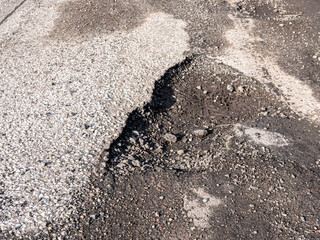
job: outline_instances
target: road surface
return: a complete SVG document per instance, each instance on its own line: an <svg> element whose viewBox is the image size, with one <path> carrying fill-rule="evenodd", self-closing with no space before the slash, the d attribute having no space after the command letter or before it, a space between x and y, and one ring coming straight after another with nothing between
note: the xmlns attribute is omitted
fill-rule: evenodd
<svg viewBox="0 0 320 240"><path fill-rule="evenodd" d="M319 216L320 146L320 48L320 3L316 0L265 1L255 0L166 1L140 0L121 1L85 0L8 1L2 0L0 6L0 237L7 239L149 239L319 239L320 221Z"/></svg>

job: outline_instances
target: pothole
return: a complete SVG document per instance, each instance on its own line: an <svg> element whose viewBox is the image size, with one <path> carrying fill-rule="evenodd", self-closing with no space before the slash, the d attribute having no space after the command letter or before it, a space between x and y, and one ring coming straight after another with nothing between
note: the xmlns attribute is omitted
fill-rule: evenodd
<svg viewBox="0 0 320 240"><path fill-rule="evenodd" d="M264 90L261 84L250 78L246 77L229 67L223 64L216 63L206 56L189 57L171 69L156 83L151 101L142 108L138 108L129 115L126 125L118 139L114 140L110 148L106 152L102 162L108 170L121 174L126 174L137 169L145 169L157 167L168 168L185 171L194 170L204 170L213 168L220 157L226 154L231 147L226 145L226 139L235 124L254 119L267 118L271 116L283 118L287 116L287 108L277 102L276 97Z"/></svg>

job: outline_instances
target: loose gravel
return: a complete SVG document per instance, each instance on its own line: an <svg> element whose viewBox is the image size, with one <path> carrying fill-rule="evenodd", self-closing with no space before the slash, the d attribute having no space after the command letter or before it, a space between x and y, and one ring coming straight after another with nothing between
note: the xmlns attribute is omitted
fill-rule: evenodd
<svg viewBox="0 0 320 240"><path fill-rule="evenodd" d="M125 1L103 0L28 0L0 25L0 239L319 239L319 126L319 43L319 3L315 0L268 1L256 0L129 0Z"/></svg>
<svg viewBox="0 0 320 240"><path fill-rule="evenodd" d="M59 18L58 7L63 1L47 1L37 5L34 1L29 1L1 26L0 41L0 179L1 186L0 205L1 210L0 227L2 231L13 230L19 234L44 228L49 221L56 221L71 214L73 209L69 207L71 199L71 192L82 188L88 179L100 153L120 131L127 117L127 113L150 99L155 79L159 79L166 69L183 59L184 51L188 50L188 36L184 29L185 23L161 12L150 14L141 25L130 31L115 31L114 33L66 41L51 38L50 33L54 26L54 21Z"/></svg>

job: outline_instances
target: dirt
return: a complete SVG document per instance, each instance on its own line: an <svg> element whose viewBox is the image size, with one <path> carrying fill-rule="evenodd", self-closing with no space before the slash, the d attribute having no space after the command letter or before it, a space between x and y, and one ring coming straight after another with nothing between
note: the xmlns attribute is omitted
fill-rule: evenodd
<svg viewBox="0 0 320 240"><path fill-rule="evenodd" d="M78 214L69 220L74 223L74 228L66 230L65 235L73 239L315 239L319 237L319 181L320 153L319 144L319 129L299 118L280 102L271 88L267 90L258 82L206 56L192 56L171 69L156 83L151 101L142 108L131 113L121 134L101 156L101 165L97 173L93 174L89 192L75 194L73 206L77 206ZM172 134L177 138L166 138L165 134ZM51 236L57 236L50 224ZM253 137L261 141L253 141Z"/></svg>
<svg viewBox="0 0 320 240"><path fill-rule="evenodd" d="M213 160L218 153L223 149L228 138L233 135L232 130L236 123L243 122L263 116L264 114L276 116L277 112L289 115L289 110L279 104L275 97L262 88L261 84L249 78L244 77L238 72L221 64L216 64L212 59L204 57L196 57L191 60L187 59L180 65L168 71L166 75L158 82L152 99L150 104L146 105L144 109L136 112L128 118L127 125L120 138L112 144L109 156L111 160L107 162L108 168L117 170L117 162L123 162L124 152L128 155L141 161L141 164L157 163L161 166L181 170L206 170L216 164ZM163 136L168 133L176 135L179 141L172 143L168 142ZM201 130L207 130L206 136L197 137L194 131ZM188 163L188 158L199 158L199 154L205 159ZM140 145L143 151L137 152L133 146ZM150 162L150 154L156 156L158 152L158 158ZM183 150L183 154L179 155L178 150ZM136 130L139 134L135 134L131 132ZM221 132L228 132L228 134L221 134Z"/></svg>
<svg viewBox="0 0 320 240"><path fill-rule="evenodd" d="M183 232L189 232L188 236L171 234L171 226L161 230L161 234L154 235L160 239L174 238L201 239L268 239L273 238L290 239L298 236L309 238L318 236L315 230L319 223L318 214L319 210L319 189L316 184L320 181L315 160L319 157L318 136L319 129L313 129L307 122L296 121L297 117L277 101L275 96L257 82L222 64L216 63L209 58L201 56L186 60L169 71L156 85L151 103L133 113L128 119L126 127L121 135L113 144L106 159L106 168L120 179L134 171L133 179L127 180L135 186L145 171L149 172L157 168L165 172L175 170L178 175L189 176L195 184L200 176L200 182L194 188L203 187L210 193L222 200L223 204L210 215L209 226L195 232L191 231L196 225L193 218L193 227L187 227L185 223L176 221L175 230L179 229ZM237 136L234 130L238 123L253 128L281 134L290 142L289 147L256 145L245 135ZM133 225L126 232L123 239L130 238L130 234L138 230L143 239L158 239L153 237L154 232L140 231ZM190 185L184 183L178 187L173 187L182 194L169 198L180 198L192 190ZM177 142L168 142L163 137L168 133L177 136ZM155 205L161 207L161 203L144 203L139 208L148 209ZM195 136L194 130L205 129L208 133L201 137ZM166 186L175 186L178 180L164 181ZM112 239L121 239L115 229ZM133 215L130 219L138 224L137 215ZM186 214L180 213L178 220L184 219ZM111 199L119 199L120 196L115 196ZM155 195L148 197L156 200ZM303 152L309 154L302 157ZM159 178L159 185L163 184ZM184 208L180 201L180 208ZM168 194L173 191L168 189Z"/></svg>

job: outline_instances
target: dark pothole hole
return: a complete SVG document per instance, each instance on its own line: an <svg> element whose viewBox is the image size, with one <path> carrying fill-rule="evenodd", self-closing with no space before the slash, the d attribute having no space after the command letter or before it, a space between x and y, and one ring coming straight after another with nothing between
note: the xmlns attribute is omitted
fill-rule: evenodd
<svg viewBox="0 0 320 240"><path fill-rule="evenodd" d="M153 93L150 101L141 108L138 108L129 114L126 124L118 138L113 141L108 149L105 150L101 156L102 163L105 170L110 170L121 162L123 156L128 150L128 149L134 145L140 145L140 147L146 145L149 147L149 152L154 151L157 147L157 143L151 141L146 136L150 133L148 129L150 125L154 123L156 116L160 114L165 114L168 109L173 106L176 102L173 89L172 88L173 80L181 70L186 68L192 61L193 57L186 57L183 61L168 69L164 75L159 80L155 82ZM148 163L153 164L147 159L143 159L136 155L130 160L137 160L142 163L147 165ZM177 134L177 139L181 141L182 135ZM166 145L161 145L163 151L166 151Z"/></svg>

